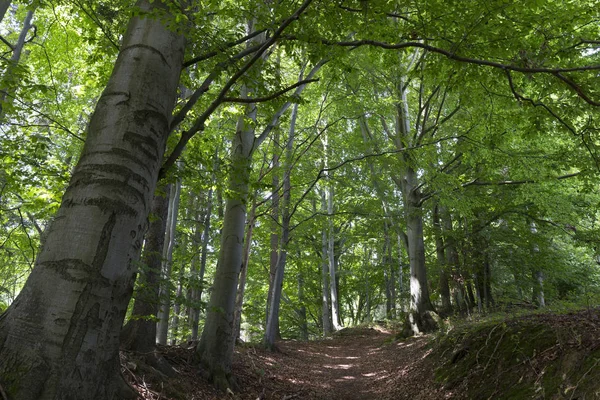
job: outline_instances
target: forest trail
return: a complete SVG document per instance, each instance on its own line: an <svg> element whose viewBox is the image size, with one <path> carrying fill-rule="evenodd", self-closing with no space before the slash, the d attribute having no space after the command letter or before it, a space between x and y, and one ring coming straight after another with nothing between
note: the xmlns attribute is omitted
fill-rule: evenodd
<svg viewBox="0 0 600 400"><path fill-rule="evenodd" d="M414 339L404 342L393 341L393 334L380 328L341 329L332 339L309 342L288 341L280 343L282 354L287 358L283 380L286 375L293 376L300 390L297 394L298 398L330 400L338 399L359 400L418 398L432 398L436 394L427 388L433 386L426 383L432 380L432 370L424 370L427 352L425 339Z"/></svg>
<svg viewBox="0 0 600 400"><path fill-rule="evenodd" d="M600 308L562 313L532 313L454 325L442 335L417 337L399 340L383 327L359 327L342 329L329 338L312 341L285 340L277 342L278 351L270 352L259 345L243 344L236 346L233 363L233 372L240 386L239 392L219 393L202 377L201 372L193 360L195 342L180 346L163 346L159 350L178 373L172 378L157 375L132 360L123 359L123 372L144 400L377 400L506 399L550 398L555 399L600 399Z"/></svg>
<svg viewBox="0 0 600 400"><path fill-rule="evenodd" d="M272 353L260 347L245 345L237 346L234 358L233 371L242 389L240 393L224 394L216 392L213 387L200 377L196 368L188 363L192 350L179 347L163 347L165 357L180 371L176 386L183 396L171 396L161 382L162 391L140 389L145 399L172 399L181 398L197 400L203 399L214 400L234 399L247 400L293 400L337 400L442 399L451 397L451 393L442 393L433 380L434 362L428 358L430 350L427 345L427 338L411 338L404 341L394 341L394 334L380 327L370 328L351 328L343 329L330 338L307 342L291 340L277 342L278 351ZM158 386L145 384L147 388Z"/></svg>

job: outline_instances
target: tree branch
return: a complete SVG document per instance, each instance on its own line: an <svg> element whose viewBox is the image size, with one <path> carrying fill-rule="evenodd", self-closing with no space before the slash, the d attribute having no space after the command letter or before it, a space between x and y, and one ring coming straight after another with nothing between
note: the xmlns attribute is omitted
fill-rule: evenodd
<svg viewBox="0 0 600 400"><path fill-rule="evenodd" d="M280 25L271 38L262 43L254 56L229 79L217 96L200 117L195 122L193 126L187 131L182 132L181 138L165 161L159 172L159 180L163 177L168 169L172 166L182 153L190 139L198 132L204 130L206 121L212 114L222 103L228 92L235 83L261 58L263 53L277 41L285 29L303 13L314 0L305 0L303 4L287 19Z"/></svg>
<svg viewBox="0 0 600 400"><path fill-rule="evenodd" d="M199 62L206 60L215 56L229 49L245 42L265 32L267 30L265 29L253 32L239 39L232 42L227 43L222 46L220 46L218 50L208 52L195 57L183 63L182 68L186 68ZM261 46L259 45L250 47L246 50L254 49L256 50Z"/></svg>
<svg viewBox="0 0 600 400"><path fill-rule="evenodd" d="M409 48L420 48L430 52L442 55L451 60L476 65L490 67L503 70L524 73L542 73L554 75L570 87L587 103L593 106L600 106L600 102L593 101L588 97L576 83L562 75L564 73L575 72L596 71L600 70L600 65L592 65L577 67L549 68L543 67L524 67L485 60L472 58L458 55L453 52L423 43L414 41L394 44L367 39L351 41L341 41L337 42L323 39L313 41L321 44L335 46L356 48L362 46L368 46L377 47L390 50L397 50ZM291 36L287 39L297 39Z"/></svg>
<svg viewBox="0 0 600 400"><path fill-rule="evenodd" d="M222 102L243 103L251 103L266 102L274 99L300 86L310 83L319 81L318 77L317 79L308 79L300 81L286 88L264 97L252 98L239 98L225 97Z"/></svg>

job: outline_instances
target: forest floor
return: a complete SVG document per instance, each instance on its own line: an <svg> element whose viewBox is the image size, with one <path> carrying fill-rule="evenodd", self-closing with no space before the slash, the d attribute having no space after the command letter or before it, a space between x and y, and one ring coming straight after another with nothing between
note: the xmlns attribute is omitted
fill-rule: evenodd
<svg viewBox="0 0 600 400"><path fill-rule="evenodd" d="M600 309L565 314L539 314L491 320L476 324L468 323L452 327L449 333L398 340L393 332L379 326L342 329L331 338L315 341L279 341L277 352L269 352L259 346L241 345L236 348L233 371L242 389L240 393L219 393L202 378L197 368L192 364L193 346L164 347L160 350L178 372L177 377L158 382L124 365L125 374L144 399L219 400L223 399L258 400L276 399L280 400L427 399L503 398L510 399L546 398L551 399L600 399Z"/></svg>

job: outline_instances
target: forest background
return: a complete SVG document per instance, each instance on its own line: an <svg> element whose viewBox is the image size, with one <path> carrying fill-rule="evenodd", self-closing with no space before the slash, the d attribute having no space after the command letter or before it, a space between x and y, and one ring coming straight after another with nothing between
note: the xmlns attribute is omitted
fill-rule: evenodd
<svg viewBox="0 0 600 400"><path fill-rule="evenodd" d="M0 158L0 311L8 309L0 318L0 359L24 318L44 329L45 316L65 313L49 336L70 338L83 315L115 315L107 337L121 330L119 320L129 322L120 340L130 347L164 344L200 339L197 355L219 387L234 385L229 366L235 337L274 346L276 337L310 339L365 321L406 318L413 334L435 329L438 315L481 313L518 304L532 307L597 305L600 298L598 207L598 69L598 1L475 2L317 1L88 2L58 1L0 2L2 56ZM113 293L81 300L95 275L71 260L98 259L105 235L111 238L99 270ZM49 306L39 314L17 310L17 297L24 287L21 304L40 296ZM119 160L136 158L136 168L119 166L98 153L109 148ZM144 110L112 117L113 109L139 101ZM112 230L132 214L131 229ZM148 22L147 36L137 37L141 20ZM46 378L61 383L58 366ZM130 56L131 50L152 52L155 56ZM51 353L42 357L50 366L58 363ZM19 388L19 376L2 380ZM57 353L66 358L67 341ZM134 302L129 300L136 272ZM112 349L97 357L109 359Z"/></svg>

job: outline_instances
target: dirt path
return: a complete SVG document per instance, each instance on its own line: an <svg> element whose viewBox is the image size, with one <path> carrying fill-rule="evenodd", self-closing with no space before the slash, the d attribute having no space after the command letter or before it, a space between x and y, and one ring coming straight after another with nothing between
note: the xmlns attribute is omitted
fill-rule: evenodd
<svg viewBox="0 0 600 400"><path fill-rule="evenodd" d="M182 398L194 400L272 400L399 400L403 399L420 400L431 400L451 398L453 394L443 392L433 380L434 369L425 338L412 338L403 342L393 341L393 334L382 329L368 328L352 328L340 331L332 338L312 342L294 341L283 341L278 343L279 352L269 352L258 346L237 346L234 358L233 372L242 388L240 392L224 394L216 392L210 384L200 377L197 367L189 362L192 358L193 348L169 347L165 355L180 373L176 379L177 396L170 395L163 382L144 393L143 399L159 399ZM138 387L146 384L140 376Z"/></svg>
<svg viewBox="0 0 600 400"><path fill-rule="evenodd" d="M446 398L447 394L438 393L433 382L433 371L427 357L426 339L412 339L406 342L394 342L392 334L386 331L369 328L342 330L332 339L310 342L287 341L279 343L280 354L253 353L257 358L255 365L261 364L265 365L264 388L274 382L278 388L271 392L266 389L263 398L268 399L358 400L403 399L427 399Z"/></svg>

